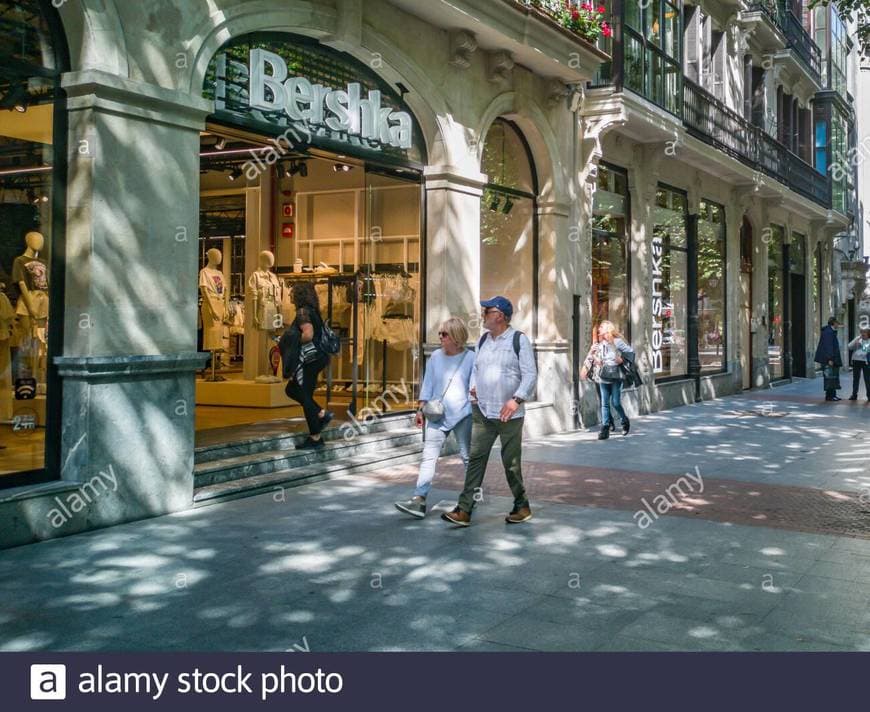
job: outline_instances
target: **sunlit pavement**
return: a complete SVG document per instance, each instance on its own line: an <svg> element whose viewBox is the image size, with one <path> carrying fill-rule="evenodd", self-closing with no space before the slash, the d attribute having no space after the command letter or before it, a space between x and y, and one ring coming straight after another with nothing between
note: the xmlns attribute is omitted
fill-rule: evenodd
<svg viewBox="0 0 870 712"><path fill-rule="evenodd" d="M413 466L315 484L0 553L0 649L5 650L466 650L870 650L870 407L865 400L823 403L818 379L637 418L631 435L598 442L593 432L564 435L526 445L526 476L535 519L510 528L502 521L511 504L496 451L470 529L451 529L436 515L453 504L462 474L455 458L445 459L429 502L437 509L421 523L398 514L391 502L409 495L415 475Z"/></svg>

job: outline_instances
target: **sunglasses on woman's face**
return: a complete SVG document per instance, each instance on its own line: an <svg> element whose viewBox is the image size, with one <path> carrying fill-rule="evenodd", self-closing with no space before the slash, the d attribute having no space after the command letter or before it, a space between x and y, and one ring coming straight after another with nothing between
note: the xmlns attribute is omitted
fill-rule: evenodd
<svg viewBox="0 0 870 712"><path fill-rule="evenodd" d="M440 338L445 338L449 336L448 332L443 331L439 331L438 334Z"/></svg>

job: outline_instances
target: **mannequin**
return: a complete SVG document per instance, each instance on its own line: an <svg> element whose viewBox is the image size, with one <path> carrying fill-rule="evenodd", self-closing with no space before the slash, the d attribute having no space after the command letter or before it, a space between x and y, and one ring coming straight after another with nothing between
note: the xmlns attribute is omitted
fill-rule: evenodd
<svg viewBox="0 0 870 712"><path fill-rule="evenodd" d="M207 265L200 271L199 282L200 293L202 297L201 316L203 327L203 349L212 352L212 377L208 380L226 380L222 377L216 376L214 372L218 365L218 353L226 351L228 338L227 329L224 324L228 314L228 296L223 273L219 268L222 261L222 254L220 250L213 248L207 251Z"/></svg>
<svg viewBox="0 0 870 712"><path fill-rule="evenodd" d="M26 248L23 254L14 260L12 270L12 281L18 289L19 296L15 307L22 339L20 355L27 359L27 363L30 373L37 381L40 392L45 392L45 371L44 367L48 310L48 265L39 255L44 246L44 237L40 232L32 231L25 235Z"/></svg>
<svg viewBox="0 0 870 712"><path fill-rule="evenodd" d="M258 265L258 270L251 275L248 285L253 302L253 322L255 327L261 331L273 332L283 326L283 319L281 315L281 306L283 298L283 292L281 284L277 277L271 270L275 260L273 253L269 251L263 251L259 254Z"/></svg>
<svg viewBox="0 0 870 712"><path fill-rule="evenodd" d="M258 257L258 268L250 277L248 283L248 292L252 301L251 310L253 327L260 333L258 351L265 354L266 346L264 337L274 337L277 330L284 328L281 308L283 297L283 290L280 280L271 270L275 261L273 253L269 251L261 251ZM272 373L270 368L264 371L264 364L260 363L261 359L258 355L256 382L271 383L280 382L281 379Z"/></svg>

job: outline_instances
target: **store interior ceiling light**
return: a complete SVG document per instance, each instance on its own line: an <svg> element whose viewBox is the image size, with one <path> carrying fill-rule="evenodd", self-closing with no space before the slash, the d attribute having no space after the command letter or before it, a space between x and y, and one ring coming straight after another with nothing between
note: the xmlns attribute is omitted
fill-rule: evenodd
<svg viewBox="0 0 870 712"><path fill-rule="evenodd" d="M223 151L226 146L226 137L218 137L214 145L214 148L219 151Z"/></svg>
<svg viewBox="0 0 870 712"><path fill-rule="evenodd" d="M14 110L20 113L26 112L29 98L29 94L25 85L19 83L12 86L8 92L0 102L0 109L9 110Z"/></svg>
<svg viewBox="0 0 870 712"><path fill-rule="evenodd" d="M489 207L491 211L498 211L500 203L500 198L496 193L493 197L490 203Z"/></svg>
<svg viewBox="0 0 870 712"><path fill-rule="evenodd" d="M298 174L302 177L308 177L308 167L306 162L302 161L291 161L285 164L284 174L288 179Z"/></svg>
<svg viewBox="0 0 870 712"><path fill-rule="evenodd" d="M232 169L228 178L230 181L234 181L241 177L243 174L242 170L237 167Z"/></svg>
<svg viewBox="0 0 870 712"><path fill-rule="evenodd" d="M347 164L339 163L334 163L333 168L334 172L349 172L352 170L352 166Z"/></svg>

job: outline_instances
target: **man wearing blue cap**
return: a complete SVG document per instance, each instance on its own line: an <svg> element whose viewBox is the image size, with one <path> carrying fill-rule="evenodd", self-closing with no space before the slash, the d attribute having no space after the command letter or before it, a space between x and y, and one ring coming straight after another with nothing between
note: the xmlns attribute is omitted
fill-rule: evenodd
<svg viewBox="0 0 870 712"><path fill-rule="evenodd" d="M496 439L500 439L502 459L507 479L514 498L514 507L504 520L511 524L527 522L532 516L523 481L521 465L524 416L524 403L533 397L536 385L537 371L532 347L528 337L509 326L514 309L511 302L502 295L482 302L484 327L487 331L480 339L470 382L471 397L477 401L472 408L473 421L470 452L463 491L454 511L442 513L442 518L457 526L469 526L476 495L480 491L491 451Z"/></svg>

